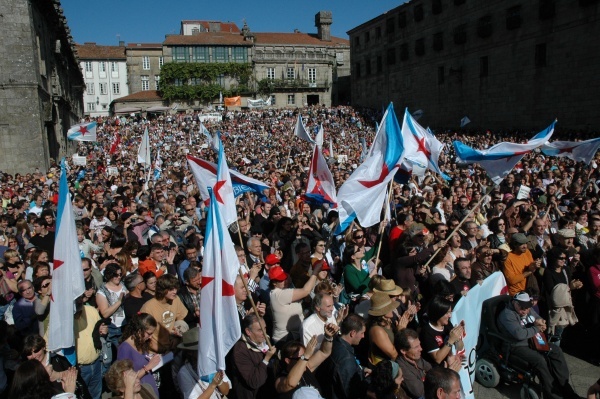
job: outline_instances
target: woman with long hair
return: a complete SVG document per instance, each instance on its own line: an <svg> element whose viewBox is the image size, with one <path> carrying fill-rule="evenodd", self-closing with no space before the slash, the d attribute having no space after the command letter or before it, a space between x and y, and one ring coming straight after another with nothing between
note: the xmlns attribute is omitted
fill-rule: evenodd
<svg viewBox="0 0 600 399"><path fill-rule="evenodd" d="M147 293L153 297L155 296L156 292L157 278L156 276L153 272L149 271L145 273L144 273L142 277L144 278L145 286L146 287L144 291L146 293Z"/></svg>
<svg viewBox="0 0 600 399"><path fill-rule="evenodd" d="M487 237L487 240L490 244L490 249L497 249L502 245L508 243L505 236L506 228L506 223L504 219L500 217L495 217L490 220L488 224L488 228L492 234Z"/></svg>
<svg viewBox="0 0 600 399"><path fill-rule="evenodd" d="M158 397L158 389L156 382L151 374L153 368L159 364L160 360L160 355L155 355L149 358L150 346L149 342L154 332L157 327L157 323L153 316L146 313L137 313L127 324L124 328L122 339L117 351L117 360L123 360L128 359L132 361L133 367L142 383L150 384Z"/></svg>
<svg viewBox="0 0 600 399"><path fill-rule="evenodd" d="M99 288L96 294L96 302L100 313L103 318L111 318L111 323L109 327L108 339L112 344L115 349L118 345L122 334L121 327L123 325L125 318L124 310L122 306L123 297L128 293L122 282L123 273L119 264L113 261L106 266L104 270L104 279L105 283Z"/></svg>
<svg viewBox="0 0 600 399"><path fill-rule="evenodd" d="M10 398L29 399L48 399L62 397L57 395L67 392L74 395L77 370L70 371L64 376L64 380L61 379L62 385L62 389L51 382L49 374L41 363L34 359L30 359L20 364L16 369L8 397Z"/></svg>
<svg viewBox="0 0 600 399"><path fill-rule="evenodd" d="M362 260L365 254L364 246L353 244L347 244L344 250L343 261L345 265L343 273L344 279L344 285L347 295L351 297L356 295L361 296L367 292L371 277L377 274L377 267L369 271L366 264L364 264Z"/></svg>

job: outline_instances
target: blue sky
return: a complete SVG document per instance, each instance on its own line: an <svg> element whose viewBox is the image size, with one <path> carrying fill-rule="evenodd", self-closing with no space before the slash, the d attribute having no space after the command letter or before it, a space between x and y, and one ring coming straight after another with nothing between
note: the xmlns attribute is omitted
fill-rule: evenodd
<svg viewBox="0 0 600 399"><path fill-rule="evenodd" d="M332 35L347 39L347 31L377 16L402 4L405 0L314 0L297 1L283 0L209 1L171 0L162 1L152 0L107 0L103 1L83 0L61 0L62 6L76 43L93 42L104 45L118 45L119 38L127 43L134 42L162 42L166 34L179 34L181 19L219 20L235 22L241 29L244 18L253 32L291 32L298 28L301 32L316 33L313 16L320 10L330 10L333 16Z"/></svg>

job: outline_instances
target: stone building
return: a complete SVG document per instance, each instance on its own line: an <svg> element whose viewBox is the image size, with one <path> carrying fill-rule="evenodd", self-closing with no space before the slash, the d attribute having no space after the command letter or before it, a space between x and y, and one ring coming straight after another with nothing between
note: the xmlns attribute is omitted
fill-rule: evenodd
<svg viewBox="0 0 600 399"><path fill-rule="evenodd" d="M86 43L76 46L80 61L81 69L83 71L85 83L84 104L85 115L93 117L109 115L110 105L114 100L129 94L127 70L127 58L125 52L125 46L122 41L119 46L108 46L96 45L96 43Z"/></svg>
<svg viewBox="0 0 600 399"><path fill-rule="evenodd" d="M126 48L128 80L130 93L136 93L142 91L155 90L159 90L160 86L160 70L164 62L164 60L161 43L128 43Z"/></svg>
<svg viewBox="0 0 600 399"><path fill-rule="evenodd" d="M260 94L270 93L274 107L301 107L305 105L323 104L327 106L349 103L350 48L348 40L331 36L330 27L333 21L331 11L321 11L315 15L316 34L296 31L292 33L265 33L259 32L251 34L254 42L253 53L254 77L258 85L258 90ZM248 38L249 32L246 27L242 30Z"/></svg>
<svg viewBox="0 0 600 399"><path fill-rule="evenodd" d="M352 66L352 104L380 109L390 101L394 101L397 112L405 107L424 110L423 122L431 126L458 127L462 116L469 116L473 128L495 128L510 127L541 129L558 117L558 128L592 129L600 127L600 95L600 55L596 38L600 37L600 2L596 0L538 0L534 1L470 0L412 0L350 30Z"/></svg>
<svg viewBox="0 0 600 399"><path fill-rule="evenodd" d="M76 145L67 142L66 133L69 127L78 122L83 114L82 98L84 83L72 37L58 0L5 0L0 2L0 68L0 160L0 170L7 173L28 172L37 168L44 170L50 165L50 158L56 159L74 152Z"/></svg>

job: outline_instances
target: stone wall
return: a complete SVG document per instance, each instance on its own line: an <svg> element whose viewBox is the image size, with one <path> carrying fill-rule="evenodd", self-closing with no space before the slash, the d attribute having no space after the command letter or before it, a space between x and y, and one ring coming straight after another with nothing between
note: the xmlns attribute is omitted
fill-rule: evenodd
<svg viewBox="0 0 600 399"><path fill-rule="evenodd" d="M591 130L600 128L600 98L598 94L600 87L600 54L596 38L600 37L600 3L594 0L551 0L506 2L499 0L414 0L350 30L352 61L352 105L380 108L393 100L397 112L407 106L410 112L421 108L424 112L422 123L438 127L458 128L461 117L468 116L472 122L470 128L508 128L541 129L558 117L558 128Z"/></svg>

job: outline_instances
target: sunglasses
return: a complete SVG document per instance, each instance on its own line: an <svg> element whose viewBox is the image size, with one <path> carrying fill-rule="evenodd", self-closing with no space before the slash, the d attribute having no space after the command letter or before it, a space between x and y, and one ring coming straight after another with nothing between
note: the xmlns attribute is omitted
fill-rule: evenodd
<svg viewBox="0 0 600 399"><path fill-rule="evenodd" d="M86 272L92 269L89 267L87 268L83 268L83 271Z"/></svg>
<svg viewBox="0 0 600 399"><path fill-rule="evenodd" d="M354 239L356 240L364 238L364 235L359 235L361 236L355 236Z"/></svg>

